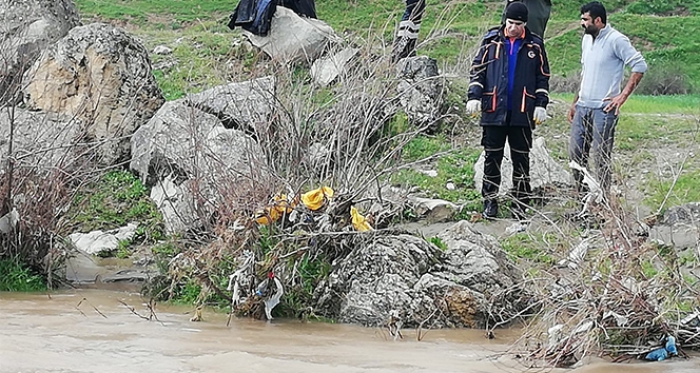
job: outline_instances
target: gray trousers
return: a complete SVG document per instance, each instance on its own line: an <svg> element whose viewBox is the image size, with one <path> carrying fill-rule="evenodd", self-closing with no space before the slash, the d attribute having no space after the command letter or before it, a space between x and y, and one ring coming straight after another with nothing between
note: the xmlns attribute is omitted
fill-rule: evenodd
<svg viewBox="0 0 700 373"><path fill-rule="evenodd" d="M594 163L597 178L605 194L609 191L611 180L611 168L612 152L616 126L619 118L612 111L607 113L601 108L588 108L577 105L574 118L571 127L569 154L570 159L582 166L588 168L589 154L592 146L594 154ZM574 170L574 176L578 189L581 190L582 186L583 175L579 172Z"/></svg>

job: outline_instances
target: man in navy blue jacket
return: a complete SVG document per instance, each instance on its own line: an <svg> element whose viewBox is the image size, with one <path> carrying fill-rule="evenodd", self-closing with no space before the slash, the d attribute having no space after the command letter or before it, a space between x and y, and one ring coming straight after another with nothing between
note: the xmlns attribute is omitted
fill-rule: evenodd
<svg viewBox="0 0 700 373"><path fill-rule="evenodd" d="M513 210L518 218L522 218L530 197L531 191L529 171L529 153L532 143L532 131L536 125L546 121L546 107L549 101L548 95L550 71L543 40L527 28L528 9L522 2L514 2L507 7L504 24L498 28L493 28L484 36L479 50L471 65L466 113L474 115L481 112L482 142L485 152L484 176L482 187L482 194L484 198L484 218L494 218L498 213L498 204L497 197L501 180L501 164L506 140L509 142L513 167Z"/></svg>

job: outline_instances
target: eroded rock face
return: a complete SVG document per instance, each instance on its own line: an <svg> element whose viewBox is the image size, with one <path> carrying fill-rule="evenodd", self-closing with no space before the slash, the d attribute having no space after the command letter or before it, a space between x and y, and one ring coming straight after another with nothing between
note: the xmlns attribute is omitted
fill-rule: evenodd
<svg viewBox="0 0 700 373"><path fill-rule="evenodd" d="M133 157L130 166L148 185L154 185L163 193L151 195L166 219L166 228L171 232L185 232L194 228L224 203L239 203L231 200L232 195L244 202L251 201L250 195L257 191L256 185L267 177L265 155L257 142L243 131L231 128L225 128L217 115L205 112L189 104L187 98L165 103L149 122L138 129L131 139Z"/></svg>
<svg viewBox="0 0 700 373"><path fill-rule="evenodd" d="M344 322L357 323L369 326L385 326L392 316L404 326L416 327L425 322L433 327L483 327L491 312L512 312L523 307L517 285L520 274L507 259L495 238L475 232L468 222L463 221L442 232L439 237L449 248L444 252L421 238L407 234L367 237L362 241L358 241L349 255L338 262L326 282L316 289L316 311Z"/></svg>
<svg viewBox="0 0 700 373"><path fill-rule="evenodd" d="M0 105L9 101L13 102L21 82L23 72L30 68L42 51L50 45L67 34L70 29L80 25L79 17L74 3L70 0L0 0Z"/></svg>
<svg viewBox="0 0 700 373"><path fill-rule="evenodd" d="M66 36L44 52L41 57L24 76L28 84L24 90L25 102L28 108L56 113L73 118L84 125L87 140L97 141L97 160L105 166L128 159L130 148L129 138L137 128L148 121L163 103L164 99L152 73L148 53L141 43L122 30L107 24L97 23L74 28Z"/></svg>

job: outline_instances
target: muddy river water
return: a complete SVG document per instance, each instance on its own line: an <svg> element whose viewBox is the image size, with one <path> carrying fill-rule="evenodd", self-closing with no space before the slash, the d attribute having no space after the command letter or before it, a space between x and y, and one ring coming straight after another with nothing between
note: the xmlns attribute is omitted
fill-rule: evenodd
<svg viewBox="0 0 700 373"><path fill-rule="evenodd" d="M394 341L384 330L356 326L288 320L265 322L235 318L227 328L227 316L204 310L202 322L190 322L189 308L159 305L156 313L160 322L141 319L122 303L132 306L137 314L148 315L142 300L137 294L120 291L90 290L73 290L50 294L0 293L0 373L33 372L120 372L198 372L371 373L398 372L432 373L451 372L522 372L527 370L518 361L503 353L517 334L517 330L499 330L495 340L486 340L480 330L432 330L420 341L416 341L415 332L406 329L403 340ZM613 364L595 360L575 370L554 369L530 370L534 372L596 372L635 373L658 372L681 373L700 372L700 356L689 360L677 359L651 363Z"/></svg>

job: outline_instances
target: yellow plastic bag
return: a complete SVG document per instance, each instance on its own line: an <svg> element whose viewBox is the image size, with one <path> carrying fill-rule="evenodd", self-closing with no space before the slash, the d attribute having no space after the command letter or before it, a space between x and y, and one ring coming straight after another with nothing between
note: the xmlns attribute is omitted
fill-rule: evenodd
<svg viewBox="0 0 700 373"><path fill-rule="evenodd" d="M279 195L279 194L272 198L271 203L261 212L257 214L258 216L255 220L258 224L265 225L269 224L274 221L276 221L280 218L286 213L287 214L291 213L293 206L288 200L287 196L283 194Z"/></svg>
<svg viewBox="0 0 700 373"><path fill-rule="evenodd" d="M310 210L315 211L321 208L324 204L326 200L332 198L335 192L330 188L326 186L310 191L301 195L301 200L304 205Z"/></svg>
<svg viewBox="0 0 700 373"><path fill-rule="evenodd" d="M368 231L373 229L365 217L360 214L356 208L352 206L350 211L352 219L353 226L357 231L362 232Z"/></svg>

